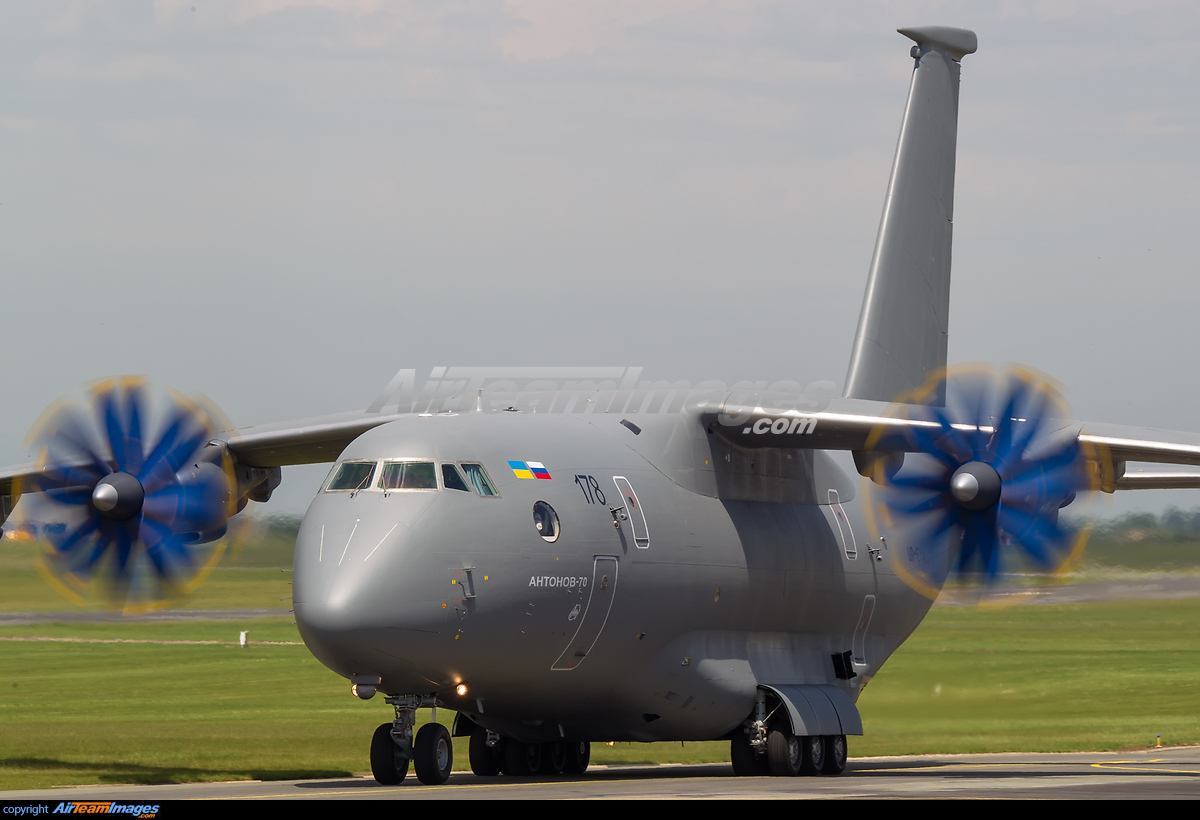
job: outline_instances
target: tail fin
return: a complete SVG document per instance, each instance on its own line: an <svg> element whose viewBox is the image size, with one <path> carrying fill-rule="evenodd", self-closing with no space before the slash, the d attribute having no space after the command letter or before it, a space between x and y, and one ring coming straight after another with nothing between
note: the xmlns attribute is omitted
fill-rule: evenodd
<svg viewBox="0 0 1200 820"><path fill-rule="evenodd" d="M922 27L898 30L918 44L911 51L916 61L846 380L845 397L891 401L901 393L919 387L931 373L946 365L953 205L960 59L978 48L974 31L945 27Z"/></svg>

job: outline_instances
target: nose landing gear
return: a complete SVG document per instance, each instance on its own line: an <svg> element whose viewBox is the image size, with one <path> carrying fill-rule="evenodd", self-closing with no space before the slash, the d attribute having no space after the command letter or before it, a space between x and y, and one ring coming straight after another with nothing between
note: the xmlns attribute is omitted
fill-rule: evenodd
<svg viewBox="0 0 1200 820"><path fill-rule="evenodd" d="M420 728L414 740L413 730L417 709L432 707L436 718L437 699L432 696L405 695L386 699L394 707L396 716L393 723L380 725L373 734L370 756L373 776L380 785L399 785L406 776L410 762L414 764L418 780L427 785L439 785L447 781L451 772L453 760L453 750L449 732L435 721Z"/></svg>

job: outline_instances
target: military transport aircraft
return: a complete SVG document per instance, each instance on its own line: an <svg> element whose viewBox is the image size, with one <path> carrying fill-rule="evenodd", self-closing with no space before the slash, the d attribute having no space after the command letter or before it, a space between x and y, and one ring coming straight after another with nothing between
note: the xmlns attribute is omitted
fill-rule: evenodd
<svg viewBox="0 0 1200 820"><path fill-rule="evenodd" d="M434 388L386 413L406 371L366 411L222 432L207 411L180 396L152 405L141 381L117 378L93 387L90 404L58 406L35 434L39 460L0 472L4 517L19 499L46 528L46 564L63 590L100 582L119 606L154 600L187 583L208 559L206 551L249 500L267 502L285 465L325 462L335 465L303 518L294 554L294 611L299 631L315 657L349 681L358 698L382 694L396 713L369 742L372 771L381 784L402 782L411 763L422 783L445 783L452 764L451 732L433 721L414 733L417 708L455 710L454 735L470 735L470 766L477 775L583 772L594 741L729 740L737 774L837 774L845 767L848 735L863 734L855 702L864 685L917 626L952 572L975 572L990 580L1012 566L1058 567L1083 541L1057 514L1085 490L1200 487L1200 473L1126 472L1127 461L1200 466L1200 436L1070 421L1051 381L1024 369L946 368L954 173L960 60L977 49L976 34L963 28L927 27L899 30L911 40L915 67L842 398L708 390L649 397L629 383L508 400L457 384L451 398ZM849 452L861 479L838 466Z"/></svg>

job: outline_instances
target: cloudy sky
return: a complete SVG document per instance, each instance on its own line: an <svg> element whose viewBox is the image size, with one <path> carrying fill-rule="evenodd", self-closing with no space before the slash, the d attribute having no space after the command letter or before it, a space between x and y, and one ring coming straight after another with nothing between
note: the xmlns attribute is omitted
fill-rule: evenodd
<svg viewBox="0 0 1200 820"><path fill-rule="evenodd" d="M1022 361L1060 379L1079 418L1200 431L1200 390L1193 375L1200 299L1200 5L1186 2L738 2L510 0L506 2L0 1L0 318L6 343L0 404L0 463L25 461L20 441L46 404L100 376L132 372L213 399L239 426L364 407L398 368L443 365L643 365L645 378L843 380L911 69L901 25L942 24L975 28L981 50L963 59L950 360ZM279 511L302 510L325 469L286 473ZM1129 503L1193 505L1195 494L1177 493Z"/></svg>

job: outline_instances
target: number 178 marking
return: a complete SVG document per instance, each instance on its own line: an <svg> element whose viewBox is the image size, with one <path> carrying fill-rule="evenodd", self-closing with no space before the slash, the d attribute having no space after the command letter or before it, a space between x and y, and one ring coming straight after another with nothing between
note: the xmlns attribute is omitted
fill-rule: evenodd
<svg viewBox="0 0 1200 820"><path fill-rule="evenodd" d="M587 503L606 505L606 498L597 480L592 475L575 474L574 479L575 483L579 486Z"/></svg>

